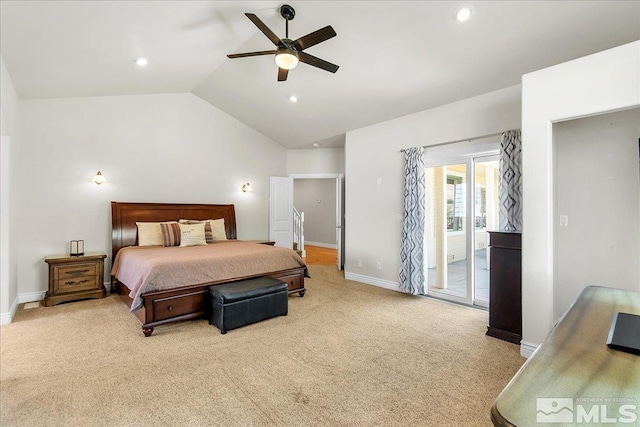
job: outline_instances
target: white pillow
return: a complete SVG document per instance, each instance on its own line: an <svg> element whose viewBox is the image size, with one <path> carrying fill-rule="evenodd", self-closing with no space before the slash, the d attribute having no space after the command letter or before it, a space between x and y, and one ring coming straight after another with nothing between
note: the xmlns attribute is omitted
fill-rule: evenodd
<svg viewBox="0 0 640 427"><path fill-rule="evenodd" d="M198 223L196 224L179 224L181 234L180 247L192 246L196 246L207 245L205 237L205 223Z"/></svg>
<svg viewBox="0 0 640 427"><path fill-rule="evenodd" d="M227 240L225 225L223 217L220 219L212 220L208 220L210 224L212 232L213 241L222 240Z"/></svg>
<svg viewBox="0 0 640 427"><path fill-rule="evenodd" d="M163 246L163 236L160 224L163 223L169 224L170 223L177 223L174 221L170 221L166 222L136 222L137 228L138 242L138 246Z"/></svg>
<svg viewBox="0 0 640 427"><path fill-rule="evenodd" d="M224 218L213 220L201 220L181 219L178 221L182 224L186 224L205 223L205 237L207 243L212 243L219 240L227 240Z"/></svg>

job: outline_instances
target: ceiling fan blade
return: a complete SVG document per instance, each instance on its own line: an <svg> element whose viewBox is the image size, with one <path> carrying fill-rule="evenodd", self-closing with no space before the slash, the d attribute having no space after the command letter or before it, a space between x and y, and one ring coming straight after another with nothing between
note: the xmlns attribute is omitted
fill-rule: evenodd
<svg viewBox="0 0 640 427"><path fill-rule="evenodd" d="M328 62L309 54L302 52L298 52L300 61L327 71L334 73L338 70L339 66Z"/></svg>
<svg viewBox="0 0 640 427"><path fill-rule="evenodd" d="M228 54L227 57L230 58L238 58L256 56L274 54L277 52L275 50L271 50L269 51L260 51L244 53L234 54Z"/></svg>
<svg viewBox="0 0 640 427"><path fill-rule="evenodd" d="M286 81L288 74L289 70L287 69L279 68L278 73L278 81Z"/></svg>
<svg viewBox="0 0 640 427"><path fill-rule="evenodd" d="M337 34L331 26L327 26L323 28L299 38L293 42L294 46L300 51L308 48L336 36Z"/></svg>
<svg viewBox="0 0 640 427"><path fill-rule="evenodd" d="M279 37L268 28L255 14L249 13L244 13L264 34L272 41L274 45L278 46L281 42Z"/></svg>

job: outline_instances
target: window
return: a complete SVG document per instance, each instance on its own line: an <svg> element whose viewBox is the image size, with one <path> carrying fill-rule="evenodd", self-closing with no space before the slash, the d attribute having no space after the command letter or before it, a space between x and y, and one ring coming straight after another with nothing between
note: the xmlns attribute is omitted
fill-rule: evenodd
<svg viewBox="0 0 640 427"><path fill-rule="evenodd" d="M453 175L447 175L447 231L450 232L463 231L464 227L465 203L465 187L462 177Z"/></svg>

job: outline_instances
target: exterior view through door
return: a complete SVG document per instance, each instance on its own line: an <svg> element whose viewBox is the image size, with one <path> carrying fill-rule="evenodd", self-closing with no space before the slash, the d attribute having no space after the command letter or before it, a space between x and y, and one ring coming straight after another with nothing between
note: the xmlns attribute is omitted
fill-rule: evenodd
<svg viewBox="0 0 640 427"><path fill-rule="evenodd" d="M491 156L458 158L457 160L445 160L436 166L432 163L426 169L426 213L425 236L428 292L432 295L457 302L485 307L489 306L488 231L498 231L499 195L499 161L496 155Z"/></svg>

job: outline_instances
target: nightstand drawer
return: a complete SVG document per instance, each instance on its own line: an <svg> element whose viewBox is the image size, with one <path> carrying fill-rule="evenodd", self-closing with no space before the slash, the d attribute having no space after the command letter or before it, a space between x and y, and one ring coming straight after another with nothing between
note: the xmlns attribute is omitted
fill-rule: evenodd
<svg viewBox="0 0 640 427"><path fill-rule="evenodd" d="M56 293L62 293L75 292L94 289L99 289L98 280L97 276L82 276L76 277L63 278L56 280L54 288Z"/></svg>
<svg viewBox="0 0 640 427"><path fill-rule="evenodd" d="M97 276L97 262L88 262L86 263L78 263L71 265L62 265L54 267L55 271L55 279L61 280L77 278L81 276Z"/></svg>

